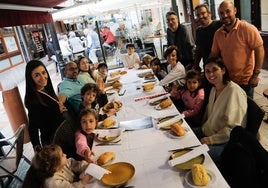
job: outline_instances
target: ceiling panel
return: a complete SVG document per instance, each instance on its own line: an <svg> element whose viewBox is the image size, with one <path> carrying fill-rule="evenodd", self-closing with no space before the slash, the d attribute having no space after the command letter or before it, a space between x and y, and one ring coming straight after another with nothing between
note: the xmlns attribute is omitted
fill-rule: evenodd
<svg viewBox="0 0 268 188"><path fill-rule="evenodd" d="M0 0L0 3L8 4L21 5L29 6L44 7L52 8L66 1L67 0Z"/></svg>

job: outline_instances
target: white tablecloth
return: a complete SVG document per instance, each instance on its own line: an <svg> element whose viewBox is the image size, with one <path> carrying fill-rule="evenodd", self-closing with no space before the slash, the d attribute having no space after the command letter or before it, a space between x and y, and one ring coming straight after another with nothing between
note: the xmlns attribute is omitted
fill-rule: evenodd
<svg viewBox="0 0 268 188"><path fill-rule="evenodd" d="M132 164L135 168L135 175L128 183L128 185L133 185L137 188L164 188L187 187L184 178L187 171L175 169L170 167L167 162L171 154L168 150L173 149L186 147L200 144L199 140L195 136L185 120L182 125L190 131L182 138L172 138L168 131L159 130L154 127L141 130L129 131L125 131L121 136L121 145L97 146L95 142L93 145L93 150L96 154L95 158L97 159L99 155L106 151L111 151L115 152L116 156L113 163L120 162L127 162ZM120 100L124 105L114 118L119 122L121 121L138 119L145 117L150 117L156 118L161 117L178 112L174 105L164 110L156 110L154 106L150 106L147 99L142 100L135 102L134 99L148 95L156 94L163 91L162 87L158 86L157 85L153 91L146 93L142 91L142 88L137 90L144 80L145 79L137 77L137 70L128 70L127 74L122 76L120 80L124 85L123 88L127 90L124 96L118 96L116 93L114 96L110 96L110 100ZM220 187L222 188L229 187L209 155L206 152L204 164L206 168L215 174L215 181L211 187ZM94 188L107 187L97 180L94 180L89 183L87 187Z"/></svg>

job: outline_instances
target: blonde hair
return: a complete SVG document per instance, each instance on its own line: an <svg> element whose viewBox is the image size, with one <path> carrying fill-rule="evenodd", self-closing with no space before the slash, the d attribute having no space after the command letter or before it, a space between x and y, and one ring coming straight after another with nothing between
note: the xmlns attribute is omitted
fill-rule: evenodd
<svg viewBox="0 0 268 188"><path fill-rule="evenodd" d="M52 177L59 167L60 167L61 163L62 156L60 154L62 151L61 147L57 145L52 145L54 144L50 145L47 145L42 148L41 146L36 146L35 149L35 155L32 160L32 164L34 168L38 173L39 178L42 180L44 180L49 177Z"/></svg>

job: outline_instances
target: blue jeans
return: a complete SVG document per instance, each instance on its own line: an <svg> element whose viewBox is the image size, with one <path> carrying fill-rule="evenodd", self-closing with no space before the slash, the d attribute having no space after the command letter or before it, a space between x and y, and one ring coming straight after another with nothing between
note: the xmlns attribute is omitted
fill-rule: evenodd
<svg viewBox="0 0 268 188"><path fill-rule="evenodd" d="M222 144L218 144L212 145L208 145L209 149L208 153L214 162L217 163L219 162L221 158L221 154L225 147L226 143ZM202 127L195 127L191 129L193 130L193 131L196 136L199 140L204 137L206 137L206 134L205 136L202 130Z"/></svg>
<svg viewBox="0 0 268 188"><path fill-rule="evenodd" d="M249 85L240 85L241 88L246 92L247 96L248 96L253 99L254 92L254 88Z"/></svg>

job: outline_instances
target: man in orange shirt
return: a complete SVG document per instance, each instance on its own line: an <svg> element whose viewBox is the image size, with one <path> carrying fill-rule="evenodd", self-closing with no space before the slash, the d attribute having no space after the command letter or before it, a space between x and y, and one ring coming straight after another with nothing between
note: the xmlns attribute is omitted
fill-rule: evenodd
<svg viewBox="0 0 268 188"><path fill-rule="evenodd" d="M220 5L218 11L219 16L223 24L223 26L215 33L212 47L210 57L220 56L222 57L230 75L230 78L244 89L248 96L253 98L254 88L258 85L259 81L258 76L262 67L264 59L264 52L263 41L256 27L244 21L239 20L236 16L237 11L234 5L231 1L223 1Z"/></svg>

